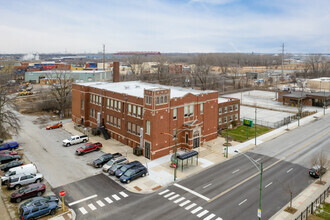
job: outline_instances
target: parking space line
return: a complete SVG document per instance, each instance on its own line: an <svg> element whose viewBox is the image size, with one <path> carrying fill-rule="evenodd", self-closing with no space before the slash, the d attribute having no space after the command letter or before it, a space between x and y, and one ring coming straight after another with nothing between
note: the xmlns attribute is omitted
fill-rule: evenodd
<svg viewBox="0 0 330 220"><path fill-rule="evenodd" d="M203 209L203 208L199 206L200 207L198 207L190 212L193 214L194 214Z"/></svg>
<svg viewBox="0 0 330 220"><path fill-rule="evenodd" d="M204 211L198 214L197 217L200 218L209 212L208 210L204 210Z"/></svg>
<svg viewBox="0 0 330 220"><path fill-rule="evenodd" d="M212 185L212 183L206 185L202 188L206 188Z"/></svg>
<svg viewBox="0 0 330 220"><path fill-rule="evenodd" d="M105 206L105 204L100 200L96 201L96 203L101 207Z"/></svg>
<svg viewBox="0 0 330 220"><path fill-rule="evenodd" d="M172 200L180 196L181 195L177 194L169 198L169 200Z"/></svg>
<svg viewBox="0 0 330 220"><path fill-rule="evenodd" d="M113 202L109 197L105 197L107 198L103 198L110 204Z"/></svg>
<svg viewBox="0 0 330 220"><path fill-rule="evenodd" d="M190 200L186 200L186 201L178 205L181 207L185 206L186 204L190 203Z"/></svg>
<svg viewBox="0 0 330 220"><path fill-rule="evenodd" d="M288 170L287 173L288 173L294 169L292 168Z"/></svg>
<svg viewBox="0 0 330 220"><path fill-rule="evenodd" d="M182 197L174 201L174 203L178 203L185 199L185 197Z"/></svg>
<svg viewBox="0 0 330 220"><path fill-rule="evenodd" d="M238 204L239 206L246 202L248 200L246 199L244 200L240 203Z"/></svg>
<svg viewBox="0 0 330 220"><path fill-rule="evenodd" d="M188 210L194 207L195 205L196 207L196 203L193 203L191 204L184 209Z"/></svg>
<svg viewBox="0 0 330 220"><path fill-rule="evenodd" d="M233 174L239 171L239 169L238 169L234 171L231 173Z"/></svg>
<svg viewBox="0 0 330 220"><path fill-rule="evenodd" d="M119 199L120 201L120 197L115 194L111 196L113 197L113 198L118 201Z"/></svg>
<svg viewBox="0 0 330 220"><path fill-rule="evenodd" d="M172 193L169 193L165 195L164 194L164 198L166 198L171 196L176 193L174 192L170 192Z"/></svg>
<svg viewBox="0 0 330 220"><path fill-rule="evenodd" d="M88 205L91 210L93 211L97 209L92 203Z"/></svg>
<svg viewBox="0 0 330 220"><path fill-rule="evenodd" d="M96 193L95 195L90 196L80 200L78 200L74 202L69 203L68 205L71 206L84 201L97 197Z"/></svg>
<svg viewBox="0 0 330 220"><path fill-rule="evenodd" d="M213 214L211 214L202 220L211 220L214 216L215 218L215 214L211 213Z"/></svg>
<svg viewBox="0 0 330 220"><path fill-rule="evenodd" d="M80 208L79 209L83 215L87 214L88 213L85 208L82 207Z"/></svg>
<svg viewBox="0 0 330 220"><path fill-rule="evenodd" d="M183 186L176 183L173 185L184 190L191 193L192 194L201 198L207 201L211 200L209 198L198 193L194 191Z"/></svg>
<svg viewBox="0 0 330 220"><path fill-rule="evenodd" d="M125 192L122 191L118 193L120 194L125 198L129 196L125 193Z"/></svg>
<svg viewBox="0 0 330 220"><path fill-rule="evenodd" d="M264 187L266 188L272 184L272 182L271 182Z"/></svg>
<svg viewBox="0 0 330 220"><path fill-rule="evenodd" d="M157 194L161 195L166 193L169 192L169 189L167 189L163 191Z"/></svg>

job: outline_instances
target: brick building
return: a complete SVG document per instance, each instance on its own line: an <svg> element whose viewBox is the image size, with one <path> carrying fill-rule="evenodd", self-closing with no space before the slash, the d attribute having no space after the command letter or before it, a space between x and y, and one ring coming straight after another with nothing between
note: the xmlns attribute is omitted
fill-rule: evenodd
<svg viewBox="0 0 330 220"><path fill-rule="evenodd" d="M227 128L227 121L228 123L228 127L231 128L235 126L235 124L238 125L240 124L240 100L235 98L230 98L220 97L222 98L218 98L218 127L219 131L223 130Z"/></svg>
<svg viewBox="0 0 330 220"><path fill-rule="evenodd" d="M217 118L219 106L223 106L230 103L228 114L236 112L239 121L239 108L237 112L234 98L232 101L219 103L218 92L209 90L205 91L196 90L145 83L136 81L130 82L119 82L115 83L99 82L94 82L73 84L72 93L72 120L76 123L95 128L99 125L104 125L111 137L133 148L138 147L143 148L143 155L150 159L155 159L169 154L174 151L176 129L178 129L177 146L190 149L198 147L204 143L217 137L218 122ZM225 112L223 117L228 116Z"/></svg>

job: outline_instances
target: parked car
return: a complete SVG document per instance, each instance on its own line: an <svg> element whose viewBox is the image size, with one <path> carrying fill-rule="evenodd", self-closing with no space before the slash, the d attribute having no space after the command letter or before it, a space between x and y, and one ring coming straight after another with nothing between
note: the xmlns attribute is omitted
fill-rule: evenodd
<svg viewBox="0 0 330 220"><path fill-rule="evenodd" d="M11 161L11 162L4 164L6 165L1 166L1 171L6 172L11 168L23 165L24 163L21 161Z"/></svg>
<svg viewBox="0 0 330 220"><path fill-rule="evenodd" d="M120 181L123 183L129 183L133 180L137 179L137 178L146 176L148 173L148 171L146 167L142 165L140 167L140 165L138 166L134 166L134 167L129 169L120 177Z"/></svg>
<svg viewBox="0 0 330 220"><path fill-rule="evenodd" d="M0 138L0 143L3 143L3 139Z"/></svg>
<svg viewBox="0 0 330 220"><path fill-rule="evenodd" d="M49 215L55 215L57 210L57 209L61 208L58 205L58 199L54 196L51 196L47 197L37 197L29 200L24 203L20 206L19 211L20 219L24 220L29 219L33 219Z"/></svg>
<svg viewBox="0 0 330 220"><path fill-rule="evenodd" d="M109 153L103 155L97 159L92 162L94 163L92 163L94 167L99 168L101 167L110 160L117 157L122 156L122 154L118 153L113 154Z"/></svg>
<svg viewBox="0 0 330 220"><path fill-rule="evenodd" d="M20 174L12 176L9 178L7 186L8 189L12 189L12 188L16 189L16 190L20 188L21 186L26 185L33 183L40 183L43 179L43 175L40 173L36 173L38 174Z"/></svg>
<svg viewBox="0 0 330 220"><path fill-rule="evenodd" d="M10 197L10 201L12 202L16 202L18 203L25 199L37 196L39 196L39 197L45 192L46 188L45 184L41 183L34 183L36 184L31 184L27 186L23 187L17 191L12 193Z"/></svg>
<svg viewBox="0 0 330 220"><path fill-rule="evenodd" d="M325 174L327 169L327 168L319 166L320 165L316 165L314 166L310 169L309 170L309 175L315 178L319 178L319 176Z"/></svg>
<svg viewBox="0 0 330 220"><path fill-rule="evenodd" d="M9 143L4 143L0 144L0 150L8 150L17 149L19 146L18 142L7 142Z"/></svg>
<svg viewBox="0 0 330 220"><path fill-rule="evenodd" d="M0 164L2 164L10 162L16 160L20 160L21 158L21 156L19 155L0 155Z"/></svg>
<svg viewBox="0 0 330 220"><path fill-rule="evenodd" d="M77 149L76 152L77 155L82 155L89 152L96 150L100 150L100 149L102 146L103 145L99 142L95 142L97 143L87 143Z"/></svg>
<svg viewBox="0 0 330 220"><path fill-rule="evenodd" d="M84 142L84 143L88 141L89 139L87 135L83 135L81 136L75 135L77 136L71 136L70 138L63 140L63 146L67 146L66 147L70 146L74 144L78 144Z"/></svg>
<svg viewBox="0 0 330 220"><path fill-rule="evenodd" d="M121 164L126 163L128 162L127 158L123 156L119 156L121 157L114 158L109 161L105 164L103 166L102 170L105 172L109 172L110 168L115 165L117 164Z"/></svg>
<svg viewBox="0 0 330 220"><path fill-rule="evenodd" d="M30 91L21 91L23 92L19 92L18 95L19 96L24 96L31 95L34 93Z"/></svg>
<svg viewBox="0 0 330 220"><path fill-rule="evenodd" d="M58 122L60 123L55 123L46 127L46 130L50 130L63 127L63 126L62 122Z"/></svg>
<svg viewBox="0 0 330 220"><path fill-rule="evenodd" d="M126 164L117 164L115 165L110 168L108 173L110 174L108 175L115 175L115 172L119 169L124 165Z"/></svg>
<svg viewBox="0 0 330 220"><path fill-rule="evenodd" d="M12 176L25 173L28 174L35 174L37 173L37 169L35 165L33 164L28 164L21 166L12 168L7 171L4 176L1 177L1 181L3 185L6 184L10 177L11 176Z"/></svg>
<svg viewBox="0 0 330 220"><path fill-rule="evenodd" d="M18 155L17 151L3 150L1 151L0 152L0 156L3 155L9 155L7 154L12 155Z"/></svg>
<svg viewBox="0 0 330 220"><path fill-rule="evenodd" d="M142 164L138 161L134 161L129 163L128 163L124 165L119 169L117 170L115 174L117 178L120 178L125 172L131 168L132 168L136 166L141 166Z"/></svg>

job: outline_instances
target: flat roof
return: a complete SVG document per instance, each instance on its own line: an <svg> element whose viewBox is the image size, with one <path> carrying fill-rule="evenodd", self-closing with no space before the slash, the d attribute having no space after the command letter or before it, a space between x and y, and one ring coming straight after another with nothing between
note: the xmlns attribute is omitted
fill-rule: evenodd
<svg viewBox="0 0 330 220"><path fill-rule="evenodd" d="M43 71L30 71L25 73L55 73L59 72L72 73L103 73L106 71L102 70L47 70Z"/></svg>
<svg viewBox="0 0 330 220"><path fill-rule="evenodd" d="M138 81L128 81L124 82L93 82L79 83L75 83L78 85L87 86L95 88L102 89L109 91L126 94L132 96L143 98L144 96L144 90L155 90L170 89L171 91L171 98L182 97L190 93L194 95L206 94L209 93L216 92L218 91L208 90L197 90L179 87L167 86L158 84L154 84Z"/></svg>
<svg viewBox="0 0 330 220"><path fill-rule="evenodd" d="M238 100L235 98L231 98L221 97L219 98L218 99L218 104L221 103L223 103L231 101Z"/></svg>

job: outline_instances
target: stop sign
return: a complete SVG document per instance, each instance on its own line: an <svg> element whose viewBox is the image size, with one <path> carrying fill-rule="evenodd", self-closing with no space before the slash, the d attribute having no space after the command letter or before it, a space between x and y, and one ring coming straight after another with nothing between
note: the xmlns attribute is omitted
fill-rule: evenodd
<svg viewBox="0 0 330 220"><path fill-rule="evenodd" d="M66 192L67 191L62 191L58 194L62 197L65 196Z"/></svg>
<svg viewBox="0 0 330 220"><path fill-rule="evenodd" d="M173 163L173 168L176 168L176 163Z"/></svg>

